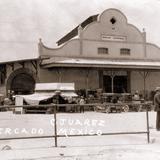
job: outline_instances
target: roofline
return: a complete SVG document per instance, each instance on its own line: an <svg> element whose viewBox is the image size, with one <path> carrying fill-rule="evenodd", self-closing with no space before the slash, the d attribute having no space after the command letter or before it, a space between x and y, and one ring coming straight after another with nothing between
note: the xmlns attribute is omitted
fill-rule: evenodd
<svg viewBox="0 0 160 160"><path fill-rule="evenodd" d="M0 62L0 64L6 64L19 62L30 61L36 60L40 60L42 58L37 57L39 58L27 59L20 60L10 61L4 62Z"/></svg>
<svg viewBox="0 0 160 160"><path fill-rule="evenodd" d="M64 43L69 40L78 35L78 29L79 25L76 27L67 34L60 39L56 42L58 46ZM84 21L80 24L82 28L84 28L89 24L95 21L97 21L98 15L100 14L95 14L97 15L93 15L89 17Z"/></svg>
<svg viewBox="0 0 160 160"><path fill-rule="evenodd" d="M41 66L46 69L47 68L57 68L61 67L60 68L64 67L69 68L105 68L120 69L128 69L137 70L135 69L142 70L160 70L160 66L156 66L142 65L141 66L135 65L123 65L107 64L77 64L69 63L65 64L59 63L52 63L50 64L46 64Z"/></svg>

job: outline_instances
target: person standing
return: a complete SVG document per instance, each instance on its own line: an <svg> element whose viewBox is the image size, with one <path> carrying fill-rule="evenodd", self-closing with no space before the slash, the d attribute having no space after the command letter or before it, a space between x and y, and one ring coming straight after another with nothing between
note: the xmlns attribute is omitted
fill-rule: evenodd
<svg viewBox="0 0 160 160"><path fill-rule="evenodd" d="M83 96L82 95L79 102L80 106L80 113L83 112L84 114L84 108L85 100Z"/></svg>
<svg viewBox="0 0 160 160"><path fill-rule="evenodd" d="M156 121L156 127L157 131L160 131L160 87L156 87L155 92L156 92L154 96L154 100L155 110L157 112Z"/></svg>
<svg viewBox="0 0 160 160"><path fill-rule="evenodd" d="M139 93L137 89L135 93L133 96L133 100L135 101L139 101L140 99Z"/></svg>

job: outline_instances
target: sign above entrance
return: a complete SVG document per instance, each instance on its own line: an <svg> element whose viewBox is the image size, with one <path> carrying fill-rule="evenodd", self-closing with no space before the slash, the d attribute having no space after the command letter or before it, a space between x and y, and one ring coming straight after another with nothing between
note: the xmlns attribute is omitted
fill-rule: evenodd
<svg viewBox="0 0 160 160"><path fill-rule="evenodd" d="M101 37L102 40L115 41L126 41L126 37L125 36L115 35L117 36L113 35L110 35L102 34Z"/></svg>
<svg viewBox="0 0 160 160"><path fill-rule="evenodd" d="M112 75L117 76L127 76L127 71L103 71L103 75L114 76Z"/></svg>

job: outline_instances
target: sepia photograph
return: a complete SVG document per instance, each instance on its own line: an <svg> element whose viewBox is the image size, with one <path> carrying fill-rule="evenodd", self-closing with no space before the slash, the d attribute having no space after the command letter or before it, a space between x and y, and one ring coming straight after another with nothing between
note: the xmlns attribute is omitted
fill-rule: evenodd
<svg viewBox="0 0 160 160"><path fill-rule="evenodd" d="M160 39L159 32L160 24L158 21L160 14L160 0L136 0L132 1L122 0L57 0L0 0L0 160L160 160L160 49Z"/></svg>

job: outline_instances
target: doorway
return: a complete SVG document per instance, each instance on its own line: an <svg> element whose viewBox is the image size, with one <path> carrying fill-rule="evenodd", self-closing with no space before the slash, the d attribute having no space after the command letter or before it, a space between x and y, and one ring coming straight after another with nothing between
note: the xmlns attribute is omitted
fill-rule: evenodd
<svg viewBox="0 0 160 160"><path fill-rule="evenodd" d="M18 95L21 94L32 94L34 92L36 80L36 74L31 70L27 68L20 68L16 70L11 73L7 80L7 84L6 89L7 93L11 91L14 91L14 94Z"/></svg>
<svg viewBox="0 0 160 160"><path fill-rule="evenodd" d="M26 73L21 73L17 75L13 78L13 79L11 83L11 88L9 88L13 91L14 91L15 94L30 94L34 92L35 85L35 81L32 76Z"/></svg>
<svg viewBox="0 0 160 160"><path fill-rule="evenodd" d="M103 77L103 87L105 92L108 93L112 93L112 81L111 76L106 75L104 76Z"/></svg>
<svg viewBox="0 0 160 160"><path fill-rule="evenodd" d="M115 76L113 81L114 85L114 92L117 93L126 93L127 91L127 76Z"/></svg>
<svg viewBox="0 0 160 160"><path fill-rule="evenodd" d="M118 75L117 77L117 75L113 77L113 80L112 77L108 75L104 75L103 78L103 87L105 92L108 93L113 93L111 92L118 93L124 93L128 91L128 85L127 87L128 83L128 77L126 76Z"/></svg>

